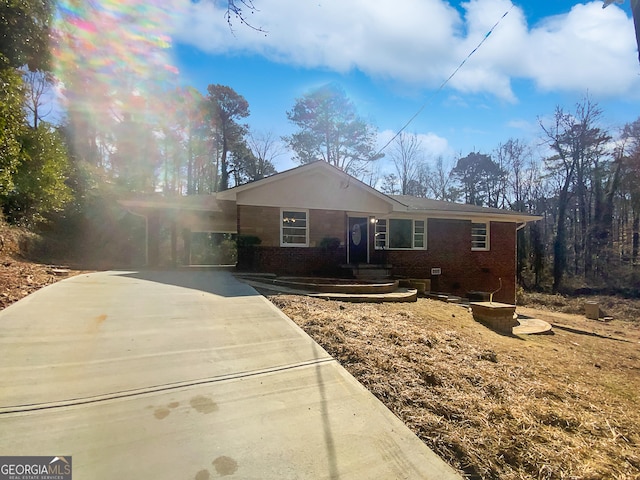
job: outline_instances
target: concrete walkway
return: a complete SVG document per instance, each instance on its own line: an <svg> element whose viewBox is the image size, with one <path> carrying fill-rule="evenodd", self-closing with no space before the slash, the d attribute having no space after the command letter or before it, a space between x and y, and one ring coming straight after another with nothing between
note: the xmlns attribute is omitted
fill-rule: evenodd
<svg viewBox="0 0 640 480"><path fill-rule="evenodd" d="M45 288L0 312L0 455L23 455L72 456L74 479L211 479L223 477L245 479L457 479L461 478L425 446L416 436L294 323L249 286L220 271L165 271L157 272L106 272L74 277Z"/></svg>

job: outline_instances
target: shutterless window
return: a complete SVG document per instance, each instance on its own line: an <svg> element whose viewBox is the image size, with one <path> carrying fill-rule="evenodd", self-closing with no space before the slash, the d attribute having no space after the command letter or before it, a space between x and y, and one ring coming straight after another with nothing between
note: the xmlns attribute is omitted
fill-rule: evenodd
<svg viewBox="0 0 640 480"><path fill-rule="evenodd" d="M281 246L308 246L308 227L307 212L303 211L283 210L281 216Z"/></svg>
<svg viewBox="0 0 640 480"><path fill-rule="evenodd" d="M424 249L426 246L426 222L423 220L399 219L377 219L376 222L375 236L376 240L375 245L375 249Z"/></svg>
<svg viewBox="0 0 640 480"><path fill-rule="evenodd" d="M389 219L389 248L396 249L408 249L412 248L412 220L404 219Z"/></svg>
<svg viewBox="0 0 640 480"><path fill-rule="evenodd" d="M375 222L375 249L383 249L387 248L387 219L377 219Z"/></svg>
<svg viewBox="0 0 640 480"><path fill-rule="evenodd" d="M425 221L421 220L414 220L414 248L418 249L425 248Z"/></svg>
<svg viewBox="0 0 640 480"><path fill-rule="evenodd" d="M489 250L489 229L487 223L472 223L472 250Z"/></svg>

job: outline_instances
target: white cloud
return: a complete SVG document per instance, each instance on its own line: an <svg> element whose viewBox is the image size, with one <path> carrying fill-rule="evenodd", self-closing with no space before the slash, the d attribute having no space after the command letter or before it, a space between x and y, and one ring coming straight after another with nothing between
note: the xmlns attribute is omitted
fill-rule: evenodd
<svg viewBox="0 0 640 480"><path fill-rule="evenodd" d="M632 23L620 8L608 8L604 11L599 2L584 5L578 4L566 15L550 18L530 32L530 48L523 57L525 64L525 70L541 88L547 90L588 91L598 94L619 94L636 90L638 86L635 37Z"/></svg>
<svg viewBox="0 0 640 480"><path fill-rule="evenodd" d="M528 79L544 91L557 90L617 95L632 94L640 90L633 23L619 7L611 6L603 11L601 1L575 5L567 14L547 18L531 27L521 8L512 5L511 0L471 0L462 4L463 14L442 0L397 0L390 2L363 0L272 0L260 4L261 11L249 15L252 22L268 31L266 35L236 24L234 36L230 35L223 11L215 8L213 2L189 3L175 32L176 39L212 53L245 53L262 55L272 60L309 68L321 67L343 72L356 68L372 76L432 89L440 85L479 43L505 12L509 13L451 81L450 86L462 92L489 93L510 103L517 100L512 87L512 79Z"/></svg>

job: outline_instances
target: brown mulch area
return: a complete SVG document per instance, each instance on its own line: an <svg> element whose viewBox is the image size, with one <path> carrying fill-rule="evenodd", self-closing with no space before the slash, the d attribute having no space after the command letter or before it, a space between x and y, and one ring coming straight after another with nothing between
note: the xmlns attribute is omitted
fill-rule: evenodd
<svg viewBox="0 0 640 480"><path fill-rule="evenodd" d="M67 277L87 272L84 270L79 270L69 269L64 266L57 266L40 264L5 256L0 258L0 310L1 310L41 288L61 280Z"/></svg>
<svg viewBox="0 0 640 480"><path fill-rule="evenodd" d="M581 334L556 328L553 335L517 337L500 335L477 323L465 308L428 299L406 304L354 304L290 295L271 295L269 299L307 332L416 433L434 451L469 478L508 479L640 479L640 348L637 324L619 319L605 325L574 314L560 319L578 330L602 329L599 336ZM553 312L529 309L529 313L554 321Z"/></svg>
<svg viewBox="0 0 640 480"><path fill-rule="evenodd" d="M41 288L71 276L86 272L86 270L72 269L62 265L49 265L32 262L23 258L22 254L29 251L31 242L38 237L26 229L9 226L0 219L0 310L5 308Z"/></svg>

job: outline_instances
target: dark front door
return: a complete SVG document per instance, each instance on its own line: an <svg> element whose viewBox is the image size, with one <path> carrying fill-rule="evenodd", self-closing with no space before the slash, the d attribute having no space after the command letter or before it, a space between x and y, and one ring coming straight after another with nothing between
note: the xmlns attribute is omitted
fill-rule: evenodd
<svg viewBox="0 0 640 480"><path fill-rule="evenodd" d="M365 217L349 217L349 263L354 264L367 263L368 226L368 219Z"/></svg>

